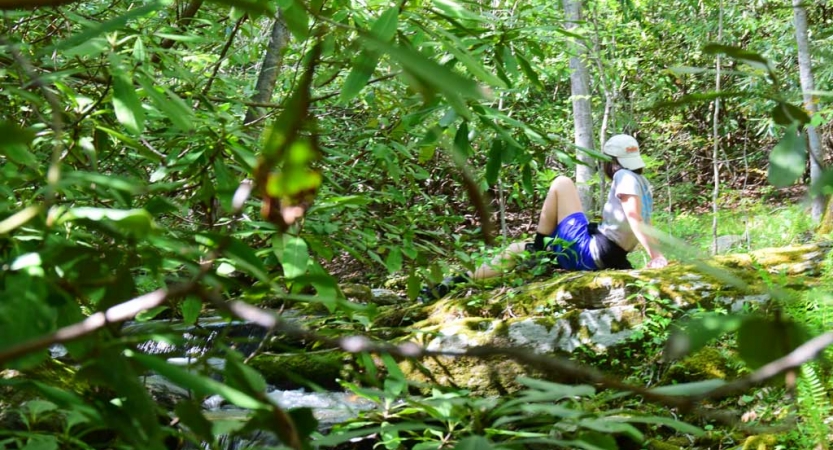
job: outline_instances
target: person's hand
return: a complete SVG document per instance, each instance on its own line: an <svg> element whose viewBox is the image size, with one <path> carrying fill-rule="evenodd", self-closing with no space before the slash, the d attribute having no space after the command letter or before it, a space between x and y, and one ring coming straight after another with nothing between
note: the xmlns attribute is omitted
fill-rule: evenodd
<svg viewBox="0 0 833 450"><path fill-rule="evenodd" d="M646 267L650 269L655 269L662 268L668 265L668 261L667 260L664 256L660 255L660 256L656 257L647 263Z"/></svg>

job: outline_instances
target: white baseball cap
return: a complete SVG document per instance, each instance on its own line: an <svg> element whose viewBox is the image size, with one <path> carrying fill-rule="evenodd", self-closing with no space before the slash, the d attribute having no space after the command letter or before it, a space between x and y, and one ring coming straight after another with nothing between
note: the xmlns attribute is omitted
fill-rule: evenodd
<svg viewBox="0 0 833 450"><path fill-rule="evenodd" d="M646 166L640 155L638 142L632 136L624 134L619 134L608 139L603 148L603 153L612 157L616 157L620 165L624 168L630 170L637 170Z"/></svg>

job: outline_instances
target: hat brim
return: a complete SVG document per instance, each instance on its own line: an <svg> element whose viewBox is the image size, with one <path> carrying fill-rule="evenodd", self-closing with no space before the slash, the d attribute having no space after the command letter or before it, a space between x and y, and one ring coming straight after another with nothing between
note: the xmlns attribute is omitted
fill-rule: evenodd
<svg viewBox="0 0 833 450"><path fill-rule="evenodd" d="M641 157L642 156L636 155L629 156L619 157L617 159L620 165L624 168L630 170L635 170L640 169L645 167L645 163Z"/></svg>

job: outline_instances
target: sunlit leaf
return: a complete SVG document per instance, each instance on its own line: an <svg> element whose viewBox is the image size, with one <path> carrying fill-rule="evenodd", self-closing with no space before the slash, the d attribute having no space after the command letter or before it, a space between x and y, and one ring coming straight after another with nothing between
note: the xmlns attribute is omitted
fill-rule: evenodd
<svg viewBox="0 0 833 450"><path fill-rule="evenodd" d="M792 185L805 171L807 158L807 154L804 133L797 131L797 126L793 125L785 130L784 135L777 145L771 150L769 161L768 181L775 187L786 187Z"/></svg>
<svg viewBox="0 0 833 450"><path fill-rule="evenodd" d="M113 93L112 102L116 116L120 123L131 133L135 135L141 134L144 128L144 124L145 118L141 103L132 82L132 79L126 73L117 72L112 75L113 81Z"/></svg>
<svg viewBox="0 0 833 450"><path fill-rule="evenodd" d="M299 237L290 237L285 243L281 262L286 278L291 279L302 275L306 273L309 256L307 245L305 241Z"/></svg>
<svg viewBox="0 0 833 450"><path fill-rule="evenodd" d="M131 235L137 237L144 237L150 232L153 226L153 218L145 209L132 209L128 210L84 207L78 207L70 209L59 217L58 224L79 220L88 220L94 222L105 222L114 224L117 229L125 234Z"/></svg>

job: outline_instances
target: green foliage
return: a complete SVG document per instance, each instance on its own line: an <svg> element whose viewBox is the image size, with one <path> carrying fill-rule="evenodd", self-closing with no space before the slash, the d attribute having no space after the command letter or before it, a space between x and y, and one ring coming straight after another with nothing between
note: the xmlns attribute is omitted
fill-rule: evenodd
<svg viewBox="0 0 833 450"><path fill-rule="evenodd" d="M616 438L623 438L638 444L645 440L642 429L645 425L653 429L667 427L674 431L693 436L704 434L700 428L669 418L625 408L616 408L606 404L617 398L596 393L595 388L585 385L566 385L527 378L521 378L524 389L513 395L496 398L473 398L465 391L444 392L434 389L429 396L421 399L403 395L403 383L391 384L386 382L384 391L375 391L353 388L357 395L365 396L385 407L381 412L338 426L318 442L324 446L333 446L351 439L378 432L385 448L438 448L445 444L454 444L456 448L511 448L542 445L553 448L619 448Z"/></svg>
<svg viewBox="0 0 833 450"><path fill-rule="evenodd" d="M801 448L818 448L825 449L829 448L829 436L830 430L826 420L831 414L831 406L826 386L822 382L812 364L801 365L800 376L797 387L798 397L797 401L802 418L800 429L801 437L797 440L801 441Z"/></svg>
<svg viewBox="0 0 833 450"><path fill-rule="evenodd" d="M517 229L536 211L549 179L576 166L570 109L568 38L583 39L590 49L594 116L605 114L598 99L607 94L619 104L607 130L638 133L656 170L650 175L658 187L663 174L689 206L703 203L700 167L709 99L733 102L722 128L727 160L735 161L749 142L751 168L770 162L769 177L776 186L792 185L803 174L802 127L824 125L822 116L808 117L798 106L792 45L781 39L789 25L782 11L757 4L753 15L738 7L727 11L727 40L745 45L702 45L714 35L714 2L669 5L655 1L591 5L587 22L565 33L559 9L540 1L509 3L443 0L406 3L231 0L204 2L188 17L186 2L150 1L137 4L96 0L45 8L3 9L0 41L0 289L0 350L3 385L31 396L10 406L0 395L0 418L9 409L22 427L0 427L0 448L163 448L173 440L217 449L227 433L269 432L295 448L307 446L316 422L308 410L285 411L264 396L265 380L236 351L220 344L186 370L139 348L144 341L181 344L185 337L175 321L198 326L202 314L230 315L227 299L327 312L316 332L329 337L369 330L377 308L346 303L337 283L348 278L377 283L389 275L406 275L410 298L417 296L421 274L439 279L443 264L474 266L488 251L481 244L486 211L501 209ZM613 448L613 434L641 442L646 427L665 426L696 435L687 425L633 409L619 410L593 390L526 380L528 389L508 399L475 399L459 391L415 398L390 357L383 357L384 371L366 354L348 382L371 384L386 373L382 394L356 386L355 393L380 401L389 416L347 425L322 443L376 433L385 448L454 446L463 449L531 444ZM751 243L791 243L811 227L799 206L787 206L773 214L767 207L750 222ZM290 36L280 54L273 95L265 104L249 102L256 72L278 9ZM751 67L751 72L731 71L725 92L711 93L709 70L664 71L661 67L708 67L717 52ZM151 372L163 376L193 396L163 408L141 382ZM215 394L251 413L241 423L209 420L199 401ZM35 376L53 363L43 339L65 341L73 374L69 380ZM700 244L704 218L679 215L669 206L668 231ZM172 321L135 335L118 323L134 317L145 324L153 316ZM668 331L668 319L652 311L644 331L660 342ZM779 333L770 322L744 320L743 334ZM819 52L817 85L830 84L829 55ZM755 346L744 351L757 366L782 353L757 352ZM693 339L698 346L714 331L703 322ZM247 125L243 119L256 106L268 115ZM782 126L788 130L772 152L765 152ZM503 199L473 205L482 191ZM249 305L237 302L235 314L251 319ZM221 374L208 363L211 357L226 361ZM743 177L759 178L764 171L749 170Z"/></svg>

